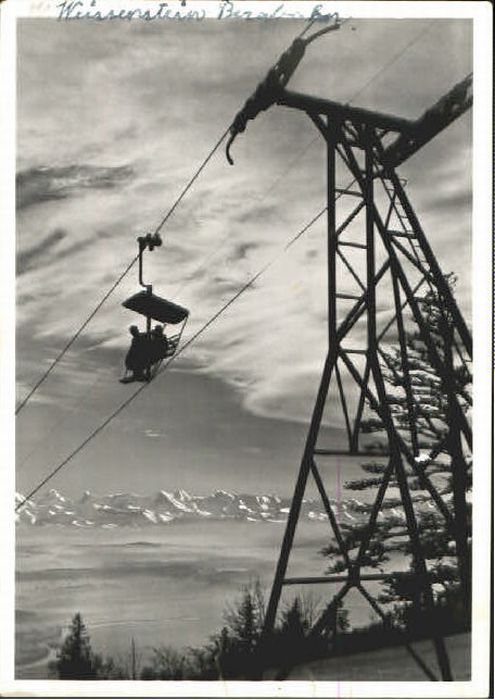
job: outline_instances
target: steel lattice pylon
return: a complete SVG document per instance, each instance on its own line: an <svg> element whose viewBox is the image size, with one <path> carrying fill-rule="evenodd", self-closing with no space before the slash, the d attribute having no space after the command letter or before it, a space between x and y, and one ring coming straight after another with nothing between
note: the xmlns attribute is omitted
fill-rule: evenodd
<svg viewBox="0 0 495 700"><path fill-rule="evenodd" d="M450 390L448 401L452 412L449 450L454 480L455 507L452 511L430 478L425 464L418 460L420 447L415 424L414 405L405 335L405 315L409 310L429 351L429 358L447 392L452 383L452 371L439 353L422 313L417 295L422 286L435 290L445 305L452 330L451 356L471 355L469 333L406 195L403 184L393 169L385 166L380 129L366 127L360 133L346 123L335 125L311 115L328 143L328 260L329 346L290 511L265 622L265 635L272 631L283 585L341 582L341 587L313 629L314 634L335 623L337 606L354 586L365 597L378 615L385 619L385 613L366 588L365 581L388 578L390 574L361 574L360 570L374 531L387 488L392 477L397 480L411 544L418 589L422 591L425 608L434 617L433 596L406 470L412 471L444 517L455 541L463 585L468 593L467 513L465 500L467 467L462 446L470 449L472 433L454 390ZM381 420L388 443L388 463L369 518L367 532L354 559L350 557L318 467L318 460L343 455L379 456L376 451L365 453L360 448L360 425L366 401ZM302 502L310 472L315 481L346 567L344 576L286 578L287 566ZM392 413L383 372L384 361L383 340L393 325L400 345L404 387L409 413L408 437L404 437L404 426L398 427ZM347 430L348 446L344 451L318 447L318 436L333 376L335 381ZM387 278L392 289L394 315L380 325L377 320L377 289ZM357 294L340 293L337 281L337 261L342 262L356 280ZM448 681L452 674L443 638L437 636L434 641L442 678ZM360 391L356 414L351 416L342 375L344 369ZM340 189L335 186L336 155L354 177L353 189ZM343 194L358 200L342 224L337 225L337 196ZM345 233L362 210L365 218L362 240L344 240ZM365 318L366 322L366 347L350 347L356 325ZM344 254L343 248L365 256L365 280L357 273L348 253ZM431 680L435 675L407 642L408 649ZM381 245L383 262L377 266L376 253L378 240ZM431 462L445 445L438 445L430 454ZM364 368L360 368L352 355L364 357ZM377 185L382 189L381 207L376 196ZM359 157L364 155L364 167L360 166Z"/></svg>
<svg viewBox="0 0 495 700"><path fill-rule="evenodd" d="M305 52L299 38L268 74L233 122L226 156L237 134L245 130L247 122L274 103L306 112L327 144L328 349L292 500L264 624L263 642L269 645L284 585L341 584L309 634L335 630L338 606L352 588L357 589L381 618L387 620L384 610L366 588L366 582L389 578L391 573L363 573L364 564L391 479L397 484L412 552L412 572L406 575L413 577L419 593L416 599L428 615L442 680L451 680L453 676L444 640L435 627L434 597L409 479L414 477L445 521L447 530L455 542L459 576L467 606L470 601L469 528L466 495L468 480L467 454L471 452L471 429L456 389L454 368L472 357L471 335L395 169L472 105L471 76L464 79L415 122L286 90L286 84ZM356 557L351 555L321 475L320 460L346 456L378 457L376 450L361 447L360 429L365 406L377 415L386 439L386 465ZM344 566L341 574L287 578L287 566L310 473L320 495ZM416 426L416 404L418 397L414 395L406 334L412 323L418 330L446 401L449 427L441 442L430 448L425 462ZM400 425L394 413L385 374L387 333L398 344L401 369L401 389L408 412ZM332 384L347 430L347 447L338 449L317 444ZM426 288L439 300L444 324L444 348L440 352L417 295ZM453 504L447 503L431 478L428 467L442 451L448 454L453 486ZM404 637L404 645L430 680L438 678ZM337 166L351 175L352 183L344 188L337 186ZM357 390L358 399L352 412L350 397ZM393 310L386 319L380 311L391 306ZM376 303L385 294L386 304ZM355 286L351 294L349 288L350 278ZM346 200L357 203L348 209Z"/></svg>
<svg viewBox="0 0 495 700"><path fill-rule="evenodd" d="M452 330L451 356L471 356L471 342L469 333L395 170L387 166L382 143L383 130L367 126L359 130L346 122L335 125L313 114L312 118L326 140L328 147L328 313L329 347L293 498L265 622L265 635L272 631L283 584L342 583L341 587L313 629L314 634L335 622L337 607L352 587L357 589L384 620L386 614L366 589L364 582L387 577L391 574L359 574L374 531L387 488L392 477L397 480L413 555L415 576L429 614L434 615L433 596L406 470L412 471L444 517L456 543L462 580L467 592L468 582L467 524L465 495L466 463L463 452L463 444L470 450L472 432L452 386L452 371L439 352L416 297L422 285L434 291L442 299ZM360 449L360 426L366 401L381 420L388 443L388 464L370 514L367 533L361 542L357 556L351 559L318 468L318 460L330 456L377 456L377 452L363 453ZM452 417L449 449L456 496L456 508L452 511L429 477L427 468L418 460L420 447L415 424L414 405L405 335L405 317L408 310L428 349L429 358L449 396ZM315 481L346 567L345 576L286 578L286 571L301 506L310 472ZM408 436L404 436L404 426L399 427L392 413L383 372L384 362L383 340L393 325L400 346L405 393L409 411ZM318 436L332 378L337 386L347 430L348 449L340 451L318 447ZM394 315L380 326L377 320L377 292L380 285L386 287L387 278L392 290ZM356 295L340 292L336 274L338 261L343 264L355 280L358 291ZM353 380L360 395L355 416L350 415L342 374L344 369ZM437 637L434 641L442 678L448 681L452 675L443 638ZM353 176L353 189L336 187L335 178L337 156ZM337 202L343 195L359 200L342 223L338 225ZM361 240L344 240L345 234L362 211L365 215ZM351 347L357 324L365 318L366 322L366 347ZM365 257L365 279L361 278L344 249ZM407 643L409 650L431 680L436 676ZM378 241L382 249L382 264L377 266L376 255ZM364 369L358 366L352 355L364 357ZM436 451L446 446L434 447L429 456L432 461ZM378 186L383 197L377 197Z"/></svg>

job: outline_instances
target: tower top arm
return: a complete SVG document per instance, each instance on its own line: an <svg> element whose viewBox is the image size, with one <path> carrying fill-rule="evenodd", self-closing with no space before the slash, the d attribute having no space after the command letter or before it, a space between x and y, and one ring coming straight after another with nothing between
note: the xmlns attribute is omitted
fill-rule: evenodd
<svg viewBox="0 0 495 700"><path fill-rule="evenodd" d="M413 124L412 130L399 136L385 151L386 162L393 167L397 167L411 156L470 108L473 102L472 85L472 74L469 74L431 107L417 120Z"/></svg>
<svg viewBox="0 0 495 700"><path fill-rule="evenodd" d="M382 129L387 132L394 132L399 135L385 150L385 163L391 167L396 167L405 161L472 106L472 73L467 76L442 97L417 120L411 120L400 117L287 90L286 85L304 56L307 45L322 33L320 32L307 39L297 38L282 55L240 110L232 122L226 153L229 163L234 164L229 151L233 142L239 133L244 132L248 121L255 119L258 114L277 104L304 111L310 114L326 115L328 119L350 123L359 130L364 127L369 126ZM337 24L322 31L340 28Z"/></svg>

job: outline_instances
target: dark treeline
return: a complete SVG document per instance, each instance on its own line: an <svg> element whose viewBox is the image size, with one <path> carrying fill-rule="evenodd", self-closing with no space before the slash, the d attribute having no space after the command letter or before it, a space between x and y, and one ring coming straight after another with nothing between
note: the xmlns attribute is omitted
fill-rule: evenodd
<svg viewBox="0 0 495 700"><path fill-rule="evenodd" d="M59 679L98 680L214 680L224 679L257 680L268 669L288 669L306 661L372 650L430 637L432 633L428 623L429 617L418 612L417 608L402 601L393 606L385 621L374 622L363 628L351 629L348 620L348 611L341 606L333 634L310 635L310 631L321 611L312 598L297 597L282 610L276 629L269 640L262 640L262 629L265 612L265 599L259 583L244 588L238 601L225 610L223 627L201 646L177 649L167 644L154 648L151 658L143 663L133 641L127 658L103 657L92 650L88 632L79 613L74 616L70 630L50 668L51 676ZM460 596L459 587L452 587L448 595L437 599L436 625L442 624L441 632L446 635L467 631L470 623Z"/></svg>

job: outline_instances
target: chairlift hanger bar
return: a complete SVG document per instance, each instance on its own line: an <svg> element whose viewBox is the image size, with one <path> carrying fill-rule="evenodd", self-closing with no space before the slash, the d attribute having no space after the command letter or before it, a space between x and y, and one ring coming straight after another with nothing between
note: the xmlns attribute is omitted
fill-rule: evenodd
<svg viewBox="0 0 495 700"><path fill-rule="evenodd" d="M159 232L154 234L148 234L145 236L140 236L137 238L138 246L138 253L139 267L138 276L139 284L147 290L151 295L152 291L152 285L145 284L143 280L143 252L147 249L151 252L156 247L160 247L162 244L162 240Z"/></svg>
<svg viewBox="0 0 495 700"><path fill-rule="evenodd" d="M306 39L296 38L289 49L285 51L236 116L230 128L230 138L226 147L226 156L229 163L234 164L229 150L238 134L244 132L248 121L255 119L258 114L275 104L297 109L314 114L323 114L335 121L348 121L359 127L370 126L399 134L397 139L385 149L384 158L388 166L395 168L410 157L472 106L472 73L457 84L418 119L412 120L331 101L326 99L286 90L286 86L304 56L307 45L323 34L339 29L341 25L338 21L329 27L319 30Z"/></svg>
<svg viewBox="0 0 495 700"><path fill-rule="evenodd" d="M189 314L188 310L174 303L153 294L153 285L144 283L143 276L143 254L145 250L153 251L153 249L162 245L162 240L159 233L145 235L137 237L139 266L138 279L140 286L145 289L135 294L122 303L123 306L146 317L147 319L148 333L151 319L167 324L175 324L183 322Z"/></svg>

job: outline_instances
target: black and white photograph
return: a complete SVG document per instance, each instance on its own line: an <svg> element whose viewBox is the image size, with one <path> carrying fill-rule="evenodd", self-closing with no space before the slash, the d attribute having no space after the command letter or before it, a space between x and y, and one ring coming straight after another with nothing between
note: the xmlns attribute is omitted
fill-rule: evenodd
<svg viewBox="0 0 495 700"><path fill-rule="evenodd" d="M491 257L491 4L482 2L299 2L108 0L5 0L0 4L2 92L2 282L0 402L3 474L0 691L4 696L347 697L489 697L492 552Z"/></svg>

